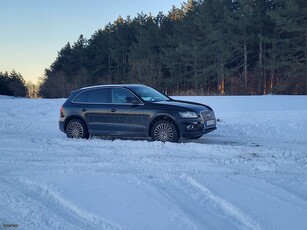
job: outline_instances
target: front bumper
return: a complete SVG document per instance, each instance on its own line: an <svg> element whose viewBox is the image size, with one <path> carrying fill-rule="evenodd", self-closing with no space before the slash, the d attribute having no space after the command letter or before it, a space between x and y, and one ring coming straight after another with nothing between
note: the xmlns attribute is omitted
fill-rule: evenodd
<svg viewBox="0 0 307 230"><path fill-rule="evenodd" d="M182 119L180 120L178 125L181 136L181 137L185 138L189 138L198 137L211 132L217 129L216 124L216 120L214 117L214 124L206 125L207 123L200 119Z"/></svg>

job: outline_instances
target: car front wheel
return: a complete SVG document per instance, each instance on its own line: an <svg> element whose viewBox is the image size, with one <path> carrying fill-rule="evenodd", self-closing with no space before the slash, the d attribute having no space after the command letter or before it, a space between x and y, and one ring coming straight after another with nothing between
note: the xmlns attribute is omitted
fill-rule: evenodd
<svg viewBox="0 0 307 230"><path fill-rule="evenodd" d="M69 121L66 128L66 134L68 138L88 138L89 136L86 125L82 120L78 119L73 119Z"/></svg>
<svg viewBox="0 0 307 230"><path fill-rule="evenodd" d="M174 124L168 121L162 120L156 123L155 123L152 129L152 137L154 141L171 142L178 142L179 138L179 134Z"/></svg>

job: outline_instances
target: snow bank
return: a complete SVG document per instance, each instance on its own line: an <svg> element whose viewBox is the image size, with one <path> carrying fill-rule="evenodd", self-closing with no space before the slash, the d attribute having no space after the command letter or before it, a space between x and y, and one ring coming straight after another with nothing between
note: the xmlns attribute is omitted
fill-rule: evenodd
<svg viewBox="0 0 307 230"><path fill-rule="evenodd" d="M224 97L220 96L206 97L174 97L177 99L184 100L188 99L196 102L205 103L212 106L218 118L223 121L219 124L219 129L213 134L224 136L234 136L252 139L262 139L266 141L271 141L276 140L284 142L302 142L306 140L307 134L307 124L306 120L307 114L307 96L282 96L268 95L266 96L230 96Z"/></svg>

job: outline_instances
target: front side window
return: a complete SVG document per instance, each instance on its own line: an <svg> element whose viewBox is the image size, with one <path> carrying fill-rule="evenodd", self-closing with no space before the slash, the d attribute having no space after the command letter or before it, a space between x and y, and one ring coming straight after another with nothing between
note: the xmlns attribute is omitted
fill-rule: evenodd
<svg viewBox="0 0 307 230"><path fill-rule="evenodd" d="M113 88L112 91L111 95L113 105L114 104L130 104L137 100L133 94L129 91L125 89L119 88Z"/></svg>
<svg viewBox="0 0 307 230"><path fill-rule="evenodd" d="M108 89L90 89L92 90L88 90L81 93L73 100L73 102L82 103L91 103L96 104L94 103L101 104L108 103Z"/></svg>
<svg viewBox="0 0 307 230"><path fill-rule="evenodd" d="M167 101L171 99L169 98L158 91L150 87L144 86L138 86L131 89L140 97L145 101L149 102L149 101L153 102L162 101Z"/></svg>

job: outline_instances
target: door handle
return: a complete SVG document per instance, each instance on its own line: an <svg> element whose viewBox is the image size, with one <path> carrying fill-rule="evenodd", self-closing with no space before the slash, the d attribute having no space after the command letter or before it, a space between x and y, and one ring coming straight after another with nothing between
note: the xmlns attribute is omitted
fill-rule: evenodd
<svg viewBox="0 0 307 230"><path fill-rule="evenodd" d="M88 110L85 108L84 108L80 111L85 112Z"/></svg>
<svg viewBox="0 0 307 230"><path fill-rule="evenodd" d="M115 109L111 109L111 112L116 112L118 110Z"/></svg>

